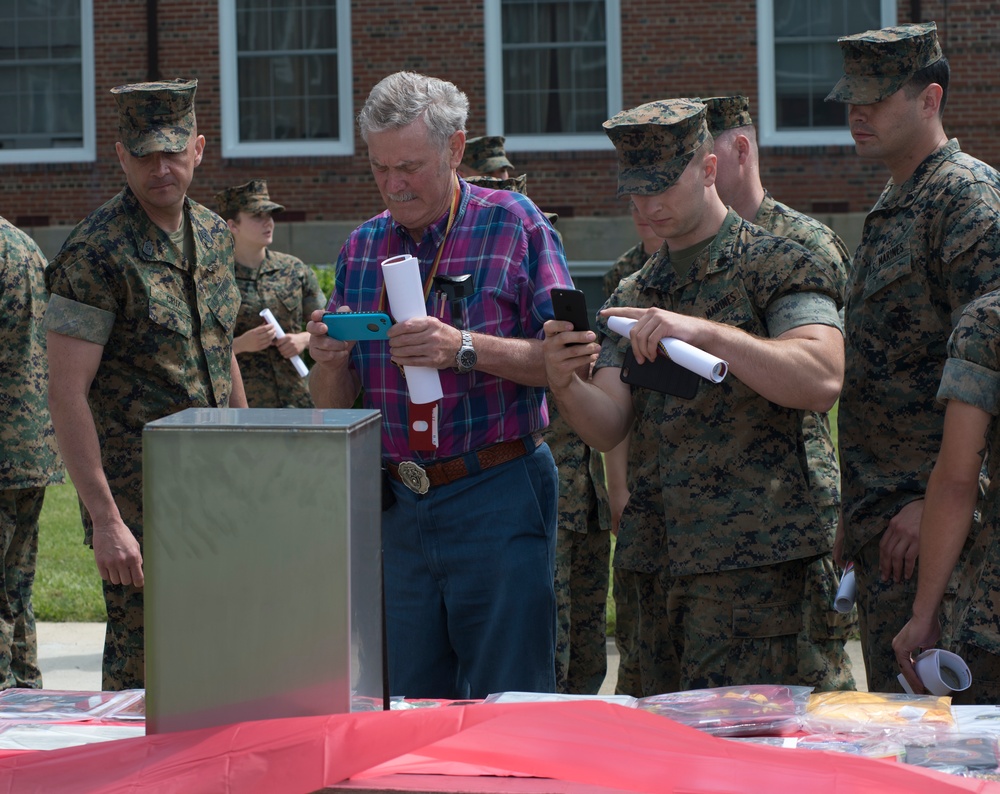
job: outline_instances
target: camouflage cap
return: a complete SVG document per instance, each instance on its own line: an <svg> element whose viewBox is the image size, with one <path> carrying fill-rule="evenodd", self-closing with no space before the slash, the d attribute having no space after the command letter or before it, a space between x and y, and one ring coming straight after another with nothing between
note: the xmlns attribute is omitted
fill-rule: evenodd
<svg viewBox="0 0 1000 794"><path fill-rule="evenodd" d="M619 163L618 195L653 195L663 192L674 184L692 159L695 151L709 139L705 105L699 101L688 99L670 99L648 103L633 109L621 112L603 123L603 128L615 146Z"/></svg>
<svg viewBox="0 0 1000 794"><path fill-rule="evenodd" d="M252 214L280 212L284 210L284 206L270 200L266 180L257 178L241 185L224 189L215 195L219 214L224 218L233 218L240 211Z"/></svg>
<svg viewBox="0 0 1000 794"><path fill-rule="evenodd" d="M467 168L476 172L481 175L487 175L493 172L504 168L513 169L514 167L507 157L504 148L505 138L501 136L481 136L467 139L462 164Z"/></svg>
<svg viewBox="0 0 1000 794"><path fill-rule="evenodd" d="M522 174L516 177L512 177L505 179L501 179L494 177L479 175L466 178L466 182L486 188L505 190L518 193L527 196L526 184L527 174Z"/></svg>
<svg viewBox="0 0 1000 794"><path fill-rule="evenodd" d="M918 71L938 61L943 57L934 22L890 27L838 38L843 54L845 73L825 100L861 105L876 103L895 93Z"/></svg>
<svg viewBox="0 0 1000 794"><path fill-rule="evenodd" d="M194 98L198 80L177 80L171 81L152 82L123 85L111 89L118 107L120 141L133 156L142 157L156 151L179 152L185 149L195 128Z"/></svg>
<svg viewBox="0 0 1000 794"><path fill-rule="evenodd" d="M511 191L527 196L526 182L527 178L527 174L522 174L516 177L512 177L505 179L487 176L475 176L466 178L466 182L470 184L486 188ZM548 219L550 223L555 224L559 217L557 213L543 211L543 213Z"/></svg>
<svg viewBox="0 0 1000 794"><path fill-rule="evenodd" d="M706 107L706 118L709 131L713 138L728 129L752 126L753 122L750 112L748 97L741 95L704 98L699 99Z"/></svg>

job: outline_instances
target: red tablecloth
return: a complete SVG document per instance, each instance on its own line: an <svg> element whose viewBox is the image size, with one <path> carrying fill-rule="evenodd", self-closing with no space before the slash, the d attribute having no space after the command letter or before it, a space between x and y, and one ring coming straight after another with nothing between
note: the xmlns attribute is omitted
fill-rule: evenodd
<svg viewBox="0 0 1000 794"><path fill-rule="evenodd" d="M838 754L755 746L715 738L655 715L602 702L571 702L460 706L393 712L376 712L262 721L0 758L0 794L57 793L212 792L314 792L358 775L374 789L381 773L391 774L406 766L426 775L513 774L640 792L739 792L769 794L792 792L852 794L948 794L960 792L1000 792L1000 784L955 777L900 764Z"/></svg>

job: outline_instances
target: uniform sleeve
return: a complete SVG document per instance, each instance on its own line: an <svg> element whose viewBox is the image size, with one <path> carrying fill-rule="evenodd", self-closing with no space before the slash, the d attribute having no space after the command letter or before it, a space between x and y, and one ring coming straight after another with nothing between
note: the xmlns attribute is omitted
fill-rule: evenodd
<svg viewBox="0 0 1000 794"><path fill-rule="evenodd" d="M824 325L834 327L843 332L843 325L836 303L830 296L807 292L785 295L775 300L766 310L766 320L769 336L774 339L790 329L807 325Z"/></svg>
<svg viewBox="0 0 1000 794"><path fill-rule="evenodd" d="M977 301L964 312L949 340L949 357L946 362L937 396L939 400L957 399L993 415L1000 415L1000 292L994 292Z"/></svg>
<svg viewBox="0 0 1000 794"><path fill-rule="evenodd" d="M307 321L314 310L326 308L326 298L323 293L317 277L312 268L305 264L300 262L299 264L302 271L303 309L303 316Z"/></svg>
<svg viewBox="0 0 1000 794"><path fill-rule="evenodd" d="M61 253L45 270L46 286L50 294L45 320L45 330L104 345L110 336L118 311L115 294L102 268L94 266L83 249L72 249Z"/></svg>

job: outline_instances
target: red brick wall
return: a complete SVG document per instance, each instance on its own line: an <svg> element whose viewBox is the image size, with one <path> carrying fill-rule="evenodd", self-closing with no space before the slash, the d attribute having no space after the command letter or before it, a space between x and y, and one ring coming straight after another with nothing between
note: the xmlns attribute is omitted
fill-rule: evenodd
<svg viewBox="0 0 1000 794"><path fill-rule="evenodd" d="M203 0L159 0L159 67L163 77L197 77L199 130L209 139L205 157L189 193L207 204L217 190L255 176L267 177L272 196L310 220L354 220L379 212L381 204L369 172L363 143L356 137L355 157L221 160L220 151L218 29L214 3ZM756 0L621 0L625 107L668 96L747 93L757 109ZM114 104L107 90L117 84L147 79L146 4L128 0L94 0L98 162L91 164L0 166L0 213L13 220L44 217L52 224L74 223L121 188L123 180L112 146L117 133ZM444 77L458 84L471 98L470 132L485 130L484 33L480 1L398 2L356 2L352 4L352 38L354 42L354 107L356 113L372 85L389 72L408 68ZM923 0L919 4L923 20L935 19L952 66L953 84L945 117L947 132L960 138L964 149L993 164L1000 163L1000 143L993 131L1000 90L1000 17L989 0ZM877 196L887 176L881 165L859 161L851 147L763 149L762 171L765 184L782 200L806 211L836 204L851 212L865 211ZM540 205L577 217L623 215L623 203L614 197L616 168L613 153L524 153L517 153L517 167L529 174L529 192ZM899 21L910 21L911 1L899 0Z"/></svg>

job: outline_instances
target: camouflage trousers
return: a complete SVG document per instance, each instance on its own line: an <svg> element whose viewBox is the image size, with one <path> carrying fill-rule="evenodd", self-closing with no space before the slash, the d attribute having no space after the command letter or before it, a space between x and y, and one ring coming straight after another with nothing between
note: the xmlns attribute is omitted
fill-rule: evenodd
<svg viewBox="0 0 1000 794"><path fill-rule="evenodd" d="M103 580L104 599L108 615L102 663L102 689L106 691L145 688L144 666L144 612L143 589L130 586L115 585Z"/></svg>
<svg viewBox="0 0 1000 794"><path fill-rule="evenodd" d="M845 643L855 632L857 625L856 609L846 613L838 613L833 606L841 575L830 553L811 561L807 569L803 602L803 624L798 639L798 682L804 685L813 686L816 691L841 690L855 690L856 685Z"/></svg>
<svg viewBox="0 0 1000 794"><path fill-rule="evenodd" d="M1000 701L1000 656L971 643L958 643L949 649L961 656L968 666L971 674L972 684L967 690L952 693L951 698L952 705L987 705L996 706Z"/></svg>
<svg viewBox="0 0 1000 794"><path fill-rule="evenodd" d="M619 654L619 664L615 693L638 697L642 696L638 632L638 592L634 572L623 568L613 568L613 595L616 611L615 644Z"/></svg>
<svg viewBox="0 0 1000 794"><path fill-rule="evenodd" d="M638 598L638 640L642 692L644 696L682 690L756 683L801 684L798 672L798 637L803 624L802 602L807 570L814 557L747 569L672 577L666 570L654 574L633 572Z"/></svg>
<svg viewBox="0 0 1000 794"><path fill-rule="evenodd" d="M32 601L32 591L35 574L38 542L38 520L44 500L45 487L0 490L0 540L3 552L3 586L0 590L0 689L13 688L42 688L42 676L38 666L36 629Z"/></svg>
<svg viewBox="0 0 1000 794"><path fill-rule="evenodd" d="M102 584L107 616L107 621L102 664L102 690L115 691L145 687L144 662L144 613L143 590L130 586L112 584L105 580ZM109 474L108 480L122 519L136 537L142 550L142 479L141 458L125 456L115 462L121 464L113 476ZM81 501L81 511L84 518L85 543L92 547L92 523ZM103 453L108 457L110 444L106 444Z"/></svg>
<svg viewBox="0 0 1000 794"><path fill-rule="evenodd" d="M555 587L557 611L556 655L556 687L558 692L570 694L597 694L607 673L606 620L610 549L610 534L595 527L586 533L563 529L561 523L557 533L555 564Z"/></svg>
<svg viewBox="0 0 1000 794"><path fill-rule="evenodd" d="M897 680L899 670L891 644L894 637L903 627L911 615L913 601L917 588L919 560L910 580L899 583L881 580L879 565L879 544L882 536L879 534L867 542L854 557L860 637L869 691L895 693L903 691ZM949 647L953 639L957 601L955 576L945 594L940 608L941 630L940 647Z"/></svg>

